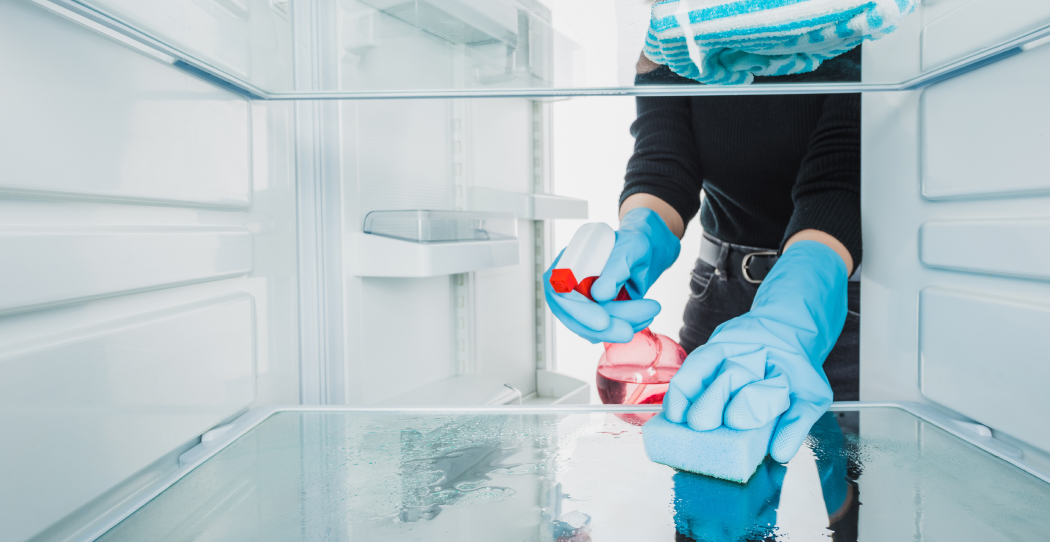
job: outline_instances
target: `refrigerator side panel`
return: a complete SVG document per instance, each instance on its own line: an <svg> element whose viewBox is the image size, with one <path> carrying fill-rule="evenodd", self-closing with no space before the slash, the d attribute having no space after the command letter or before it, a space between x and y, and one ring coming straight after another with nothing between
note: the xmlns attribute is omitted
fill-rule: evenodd
<svg viewBox="0 0 1050 542"><path fill-rule="evenodd" d="M0 322L0 486L0 540L63 540L76 536L147 484L178 468L178 454L199 442L201 434L256 405L298 403L295 218L290 105L253 103L30 2L0 2L0 101Z"/></svg>
<svg viewBox="0 0 1050 542"><path fill-rule="evenodd" d="M1022 413L1045 412L1050 405L1039 383L1045 382L1047 357L1043 338L1050 302L1044 234L1050 219L1050 180L1045 171L1046 128L1050 115L1045 99L1050 86L1046 68L1050 63L1050 47L1036 47L1006 60L916 92L863 95L863 128L862 203L864 238L861 400L909 400L936 404L960 417L990 427L995 437L1016 448L1026 461L1044 471L1050 469L1046 423ZM888 61L866 50L865 65Z"/></svg>

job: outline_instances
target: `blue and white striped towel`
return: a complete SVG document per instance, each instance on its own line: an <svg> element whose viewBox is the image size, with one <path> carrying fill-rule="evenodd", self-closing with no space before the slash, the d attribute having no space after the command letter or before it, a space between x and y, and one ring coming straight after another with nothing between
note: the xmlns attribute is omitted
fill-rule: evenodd
<svg viewBox="0 0 1050 542"><path fill-rule="evenodd" d="M786 75L813 71L824 61L851 50L865 40L875 40L892 33L903 18L914 10L918 0L662 0L653 7L650 28L646 40L645 55L654 62L668 65L676 74L708 84L750 84L755 75Z"/></svg>

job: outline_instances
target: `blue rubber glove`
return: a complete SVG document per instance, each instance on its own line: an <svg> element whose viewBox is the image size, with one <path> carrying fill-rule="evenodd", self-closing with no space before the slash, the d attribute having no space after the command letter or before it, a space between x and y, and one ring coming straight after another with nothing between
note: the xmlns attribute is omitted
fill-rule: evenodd
<svg viewBox="0 0 1050 542"><path fill-rule="evenodd" d="M847 313L847 269L841 257L826 245L813 241L800 241L788 248L760 286L750 312L719 325L706 344L691 353L671 382L663 404L666 418L699 431L711 430L723 424L732 429L745 430L759 428L780 417L770 443L769 452L774 460L785 464L796 454L813 425L832 403L833 393L821 366L841 333Z"/></svg>
<svg viewBox="0 0 1050 542"><path fill-rule="evenodd" d="M672 478L674 486L674 520L677 531L693 540L706 541L764 540L776 534L776 515L780 500L781 490L787 470L785 466L766 459L758 467L756 472L745 485L683 471L676 472Z"/></svg>
<svg viewBox="0 0 1050 542"><path fill-rule="evenodd" d="M672 478L674 486L674 519L677 531L696 541L764 540L771 536L778 538L792 536L790 532L779 531L776 524L784 480L789 467L766 458L758 467L755 473L745 485L682 471L676 472ZM820 417L809 432L828 517L834 521L840 519L848 509L850 494L847 473L848 454L842 432L833 413L829 412Z"/></svg>
<svg viewBox="0 0 1050 542"><path fill-rule="evenodd" d="M614 248L600 276L591 287L591 295L598 303L606 303L616 298L622 287L626 288L631 299L641 300L658 277L671 266L677 258L681 249L680 242L656 211L646 208L636 208L626 213L621 220Z"/></svg>
<svg viewBox="0 0 1050 542"><path fill-rule="evenodd" d="M645 294L653 283L676 259L680 251L680 242L656 212L646 208L637 208L626 213L621 221L613 250L600 276L589 290L596 303L575 291L565 294L555 293L550 284L550 277L561 257L561 253L543 277L545 297L553 314L571 331L593 343L603 342L628 343L637 332L649 326L660 310L659 302L644 299ZM613 301L622 287L626 287L631 301Z"/></svg>
<svg viewBox="0 0 1050 542"><path fill-rule="evenodd" d="M822 491L829 518L838 519L846 512L844 508L850 495L850 488L847 476L849 453L846 447L844 435L833 412L828 412L820 417L808 434L812 437L813 449L821 482Z"/></svg>

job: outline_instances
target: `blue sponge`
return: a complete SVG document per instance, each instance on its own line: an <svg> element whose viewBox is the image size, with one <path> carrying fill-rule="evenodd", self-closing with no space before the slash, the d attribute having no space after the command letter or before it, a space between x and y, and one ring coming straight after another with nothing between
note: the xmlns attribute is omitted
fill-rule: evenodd
<svg viewBox="0 0 1050 542"><path fill-rule="evenodd" d="M722 426L710 431L698 432L683 424L669 422L662 413L647 422L642 429L644 447L650 460L681 470L714 477L743 484L749 480L766 455L776 420L759 429L744 431L733 430Z"/></svg>

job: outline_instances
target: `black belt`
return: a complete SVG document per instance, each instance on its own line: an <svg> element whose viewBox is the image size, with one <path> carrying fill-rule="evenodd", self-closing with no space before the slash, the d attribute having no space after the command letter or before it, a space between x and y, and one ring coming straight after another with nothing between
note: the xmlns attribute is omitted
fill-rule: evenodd
<svg viewBox="0 0 1050 542"><path fill-rule="evenodd" d="M701 242L700 253L700 260L714 267L718 275L724 271L731 273L739 272L746 281L753 284L761 283L776 263L780 254L777 250L758 248L727 243L704 234Z"/></svg>

